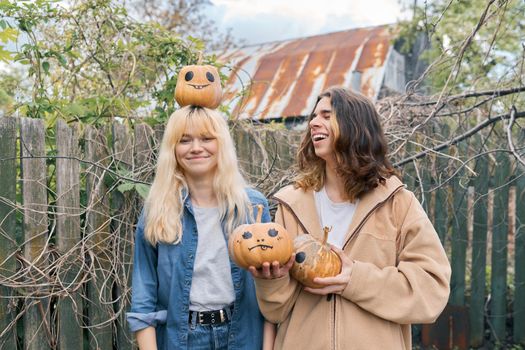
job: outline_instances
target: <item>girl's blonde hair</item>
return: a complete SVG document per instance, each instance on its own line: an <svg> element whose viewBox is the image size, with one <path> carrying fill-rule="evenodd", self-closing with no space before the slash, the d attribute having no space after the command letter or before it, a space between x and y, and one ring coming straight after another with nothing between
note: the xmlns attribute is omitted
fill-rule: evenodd
<svg viewBox="0 0 525 350"><path fill-rule="evenodd" d="M174 112L170 117L165 129L158 158L155 177L145 204L146 223L145 228L145 237L153 246L160 242L178 244L182 238L182 221L185 197L190 195L185 176L177 161L175 154L175 148L186 131L190 129L195 130L200 134L210 135L216 138L218 143L217 165L216 172L213 182L213 188L218 200L220 216L225 223L226 232L228 236L234 228L243 223L251 214L251 206L245 190L245 181L239 171L235 149L226 121L217 111L201 107L187 106Z"/></svg>

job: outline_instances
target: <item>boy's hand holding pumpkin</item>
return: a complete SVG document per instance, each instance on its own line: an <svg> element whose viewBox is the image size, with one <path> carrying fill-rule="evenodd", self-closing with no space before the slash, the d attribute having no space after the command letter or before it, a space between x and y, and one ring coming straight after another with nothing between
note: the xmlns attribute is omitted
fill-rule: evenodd
<svg viewBox="0 0 525 350"><path fill-rule="evenodd" d="M332 245L331 244L331 249L336 252L341 260L341 271L338 275L331 277L323 277L325 278L318 277L314 278L314 282L322 287L316 288L312 288L306 286L304 290L309 292L313 294L321 295L336 294L341 294L346 288L350 280L351 275L354 262L347 256L346 256L342 250Z"/></svg>
<svg viewBox="0 0 525 350"><path fill-rule="evenodd" d="M295 261L290 271L290 275L306 287L315 288L322 288L325 286L316 283L314 279L324 277L334 277L340 274L342 270L342 264L341 259L338 255L327 242L329 232L331 231L331 227L323 227L323 241L319 240L311 234L304 234L297 236L294 240L294 249L296 253Z"/></svg>

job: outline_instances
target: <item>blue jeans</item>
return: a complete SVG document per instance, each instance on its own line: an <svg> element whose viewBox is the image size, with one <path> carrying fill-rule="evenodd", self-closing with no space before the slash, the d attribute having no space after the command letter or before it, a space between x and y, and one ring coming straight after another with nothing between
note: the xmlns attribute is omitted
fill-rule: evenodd
<svg viewBox="0 0 525 350"><path fill-rule="evenodd" d="M226 322L218 325L210 325L190 324L188 336L188 350L228 350L228 335L230 322Z"/></svg>

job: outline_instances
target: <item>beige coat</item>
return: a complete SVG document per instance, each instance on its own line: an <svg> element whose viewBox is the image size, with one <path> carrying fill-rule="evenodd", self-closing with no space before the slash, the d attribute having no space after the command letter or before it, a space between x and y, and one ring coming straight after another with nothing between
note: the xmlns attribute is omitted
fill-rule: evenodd
<svg viewBox="0 0 525 350"><path fill-rule="evenodd" d="M405 189L399 179L394 176L360 199L343 248L344 252L355 262L348 285L342 294L331 297L315 295L304 291L299 283L288 276L274 280L256 279L257 296L262 313L270 321L279 324L274 349L297 350L335 349L340 350L379 350L411 349L411 323L433 323L443 309L448 299L451 270L444 250L430 221L413 193ZM277 193L275 197L279 204L275 219L294 236L307 232L321 239L322 231L312 191L305 191L288 186Z"/></svg>

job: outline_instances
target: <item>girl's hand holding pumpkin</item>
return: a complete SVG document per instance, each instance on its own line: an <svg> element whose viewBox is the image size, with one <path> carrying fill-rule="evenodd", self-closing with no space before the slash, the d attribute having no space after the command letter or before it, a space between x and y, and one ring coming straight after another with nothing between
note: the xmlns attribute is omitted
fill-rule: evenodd
<svg viewBox="0 0 525 350"><path fill-rule="evenodd" d="M352 269L354 262L347 256L346 256L342 250L336 247L331 245L332 250L336 252L339 256L341 260L342 266L341 273L333 277L327 277L323 278L317 277L314 279L314 283L324 286L320 288L315 288L305 287L304 290L313 294L321 295L336 294L341 294L346 288L350 280Z"/></svg>
<svg viewBox="0 0 525 350"><path fill-rule="evenodd" d="M263 262L263 263L260 269L256 269L254 266L250 266L249 270L254 278L273 279L280 278L288 274L294 262L295 258L295 253L293 253L289 260L286 264L281 266L278 261L273 261L270 265L270 262Z"/></svg>

